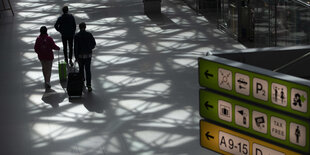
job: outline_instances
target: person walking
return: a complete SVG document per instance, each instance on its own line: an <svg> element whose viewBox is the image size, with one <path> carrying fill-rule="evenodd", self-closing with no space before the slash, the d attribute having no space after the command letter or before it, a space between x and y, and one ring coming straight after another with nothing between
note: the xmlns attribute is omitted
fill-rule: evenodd
<svg viewBox="0 0 310 155"><path fill-rule="evenodd" d="M69 54L70 63L71 67L73 64L72 60L73 46L73 40L76 29L76 24L75 19L73 15L68 13L69 10L67 5L62 8L63 13L57 20L54 26L57 31L61 33L61 35L63 46L63 50L66 63L68 64L67 45L69 45Z"/></svg>
<svg viewBox="0 0 310 155"><path fill-rule="evenodd" d="M45 83L45 87L46 89L50 89L51 87L50 80L52 68L53 58L54 60L54 55L52 50L60 50L60 49L55 43L52 37L48 36L47 32L47 28L44 26L43 25L40 29L40 34L37 38L34 47L35 51L37 54L42 66L42 70L44 78Z"/></svg>
<svg viewBox="0 0 310 155"><path fill-rule="evenodd" d="M92 91L91 84L91 70L90 68L92 55L92 51L95 47L96 46L96 42L92 34L91 33L86 31L86 24L83 22L79 24L79 27L80 31L75 35L74 40L74 53L75 57L78 62L79 66L79 71L85 81L84 74L84 69L86 73L86 85L88 89L89 93L90 92Z"/></svg>

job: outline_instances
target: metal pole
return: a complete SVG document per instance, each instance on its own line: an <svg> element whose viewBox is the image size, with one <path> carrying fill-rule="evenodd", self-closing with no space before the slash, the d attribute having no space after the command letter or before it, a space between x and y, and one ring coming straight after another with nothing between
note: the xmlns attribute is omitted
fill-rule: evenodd
<svg viewBox="0 0 310 155"><path fill-rule="evenodd" d="M10 0L8 0L8 3L10 7L10 9L14 17L14 12L10 2Z"/></svg>

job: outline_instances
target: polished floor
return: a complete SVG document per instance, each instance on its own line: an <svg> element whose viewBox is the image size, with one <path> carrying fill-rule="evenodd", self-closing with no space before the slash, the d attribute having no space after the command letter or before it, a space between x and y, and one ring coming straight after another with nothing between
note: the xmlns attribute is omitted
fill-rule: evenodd
<svg viewBox="0 0 310 155"><path fill-rule="evenodd" d="M0 12L0 94L1 98L0 109L0 139L0 155L159 155L196 155L217 154L201 147L199 143L199 126L198 89L197 57L202 56L208 51L227 49L240 49L244 47L224 33L216 29L216 25L193 11L180 0L162 0L162 15L156 17L146 16L143 11L143 0L68 0L64 1L50 0L13 0L14 17L9 10ZM84 92L82 98L76 98L69 101L65 91L65 85L60 83L58 78L57 51L55 53L52 76L52 89L46 92L44 88L41 66L33 49L35 40L39 33L39 28L43 25L47 26L49 35L53 37L58 45L62 48L60 36L53 27L56 20L61 13L61 9L64 4L69 5L70 13L74 14L77 23L86 22L88 31L92 32L97 42L92 61L93 84L93 93ZM62 50L59 59L63 59Z"/></svg>

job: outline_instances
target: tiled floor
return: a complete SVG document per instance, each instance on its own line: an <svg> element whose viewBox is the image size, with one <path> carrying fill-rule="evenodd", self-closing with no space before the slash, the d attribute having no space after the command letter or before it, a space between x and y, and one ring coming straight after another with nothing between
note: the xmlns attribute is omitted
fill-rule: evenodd
<svg viewBox="0 0 310 155"><path fill-rule="evenodd" d="M199 16L188 7L180 0L165 0L162 4L162 16L156 17L147 17L143 12L143 5L142 0L69 0L64 1L50 0L16 0L12 2L15 13L14 18L10 11L0 12L0 71L0 87L1 104L0 111L1 128L0 155L7 155L107 155L151 155L155 154L176 155L203 155L215 153L199 146L199 128L198 89L197 57L202 56L208 51L226 49L238 49L244 47L217 29L216 26L203 17ZM71 13L75 15L77 23L85 21L87 25L87 29L94 34L97 44L92 61L93 85L94 89L92 93L85 92L82 97L69 101L64 89L58 80L57 51L53 66L52 83L52 91L44 91L41 67L33 48L35 40L39 33L39 28L45 24L48 28L48 32L55 40L57 44L62 47L60 36L53 27L56 19L61 13L61 8L64 4L68 4Z"/></svg>

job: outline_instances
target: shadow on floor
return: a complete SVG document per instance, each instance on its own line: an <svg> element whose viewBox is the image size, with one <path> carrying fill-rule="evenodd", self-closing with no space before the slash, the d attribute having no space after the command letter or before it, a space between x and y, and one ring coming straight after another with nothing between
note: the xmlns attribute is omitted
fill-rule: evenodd
<svg viewBox="0 0 310 155"><path fill-rule="evenodd" d="M59 93L52 89L46 89L46 90L43 95L42 97L42 101L43 101L48 104L49 104L54 108L55 108L59 107L59 103L63 102L66 97L66 94L64 93Z"/></svg>
<svg viewBox="0 0 310 155"><path fill-rule="evenodd" d="M151 19L151 21L155 23L156 25L162 29L177 29L179 28L178 25L165 15L161 13L159 14L147 14L147 17Z"/></svg>

